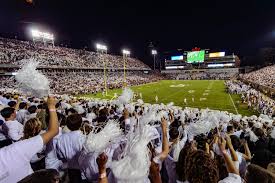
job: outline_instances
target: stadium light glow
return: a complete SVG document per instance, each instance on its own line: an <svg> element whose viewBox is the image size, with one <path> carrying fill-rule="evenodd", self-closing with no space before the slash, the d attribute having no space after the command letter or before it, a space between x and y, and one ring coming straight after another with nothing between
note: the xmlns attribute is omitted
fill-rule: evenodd
<svg viewBox="0 0 275 183"><path fill-rule="evenodd" d="M152 55L156 55L157 53L157 51L156 50L152 50Z"/></svg>
<svg viewBox="0 0 275 183"><path fill-rule="evenodd" d="M55 40L54 39L54 35L47 32L43 32L36 29L32 29L31 32L32 37L38 39Z"/></svg>
<svg viewBox="0 0 275 183"><path fill-rule="evenodd" d="M127 55L125 56L130 55L130 51L125 49L122 50L123 55Z"/></svg>
<svg viewBox="0 0 275 183"><path fill-rule="evenodd" d="M97 50L107 51L107 46L106 45L98 44L97 42L96 47Z"/></svg>

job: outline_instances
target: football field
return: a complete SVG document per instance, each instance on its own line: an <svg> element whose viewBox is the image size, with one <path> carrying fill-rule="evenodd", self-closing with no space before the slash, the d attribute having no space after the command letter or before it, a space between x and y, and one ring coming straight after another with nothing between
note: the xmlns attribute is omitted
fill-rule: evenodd
<svg viewBox="0 0 275 183"><path fill-rule="evenodd" d="M161 80L163 81L136 86L130 87L136 94L136 99L142 98L144 102L149 103L162 103L166 104L170 102L174 102L174 105L183 107L206 108L218 110L222 110L237 114L238 113L244 115L252 115L258 113L247 108L246 104L241 104L241 98L239 95L231 94L231 95L226 92L226 88L223 81L219 80ZM102 93L81 95L81 97L96 98L104 98L109 99L113 98L116 94L120 95L122 91L121 89L115 89L113 90L108 90L108 96L103 96Z"/></svg>

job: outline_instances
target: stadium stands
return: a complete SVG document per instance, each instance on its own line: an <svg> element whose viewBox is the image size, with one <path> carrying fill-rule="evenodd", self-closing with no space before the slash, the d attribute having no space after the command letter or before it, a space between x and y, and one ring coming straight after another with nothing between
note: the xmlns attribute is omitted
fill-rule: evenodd
<svg viewBox="0 0 275 183"><path fill-rule="evenodd" d="M241 75L241 78L248 81L264 86L269 87L275 89L275 65L270 66L266 67L265 67L256 71L251 72L243 75Z"/></svg>
<svg viewBox="0 0 275 183"><path fill-rule="evenodd" d="M57 67L62 68L66 67L75 68L103 68L104 66L103 62L107 62L107 67L112 69L114 68L119 69L117 68L123 69L123 60L122 56L117 56L106 54L100 56L95 52L90 51L73 49L58 46L52 47L53 46L35 45L30 42L11 39L0 38L0 64L12 64L16 66L20 66L25 62L21 60L32 58L40 61L40 67ZM127 69L143 69L150 70L150 68L138 59L132 58L127 58Z"/></svg>

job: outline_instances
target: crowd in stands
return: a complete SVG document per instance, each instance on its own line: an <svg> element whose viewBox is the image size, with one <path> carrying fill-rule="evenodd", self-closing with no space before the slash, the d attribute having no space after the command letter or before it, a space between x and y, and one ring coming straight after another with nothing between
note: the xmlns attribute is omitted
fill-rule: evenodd
<svg viewBox="0 0 275 183"><path fill-rule="evenodd" d="M175 74L166 74L166 75L169 79L186 80L222 80L231 79L235 77L236 77L237 74L236 73L226 72L183 72L185 73Z"/></svg>
<svg viewBox="0 0 275 183"><path fill-rule="evenodd" d="M141 98L134 100L132 91L126 88L123 94L115 101L76 99L67 95L62 95L54 97L48 97L47 101L43 99L10 93L5 91L0 94L1 119L0 128L0 183L13 183L18 182L22 183L75 182L79 183L97 182L101 183L114 182L146 182L159 183L163 182L176 183L240 183L244 182L251 183L270 183L275 182L275 166L274 162L275 154L275 119L265 115L246 117L222 111L214 111L207 109L186 108L182 109L171 104L166 105L160 104L144 104Z"/></svg>
<svg viewBox="0 0 275 183"><path fill-rule="evenodd" d="M124 61L122 56L117 56L106 54L97 54L99 53L84 50L80 50L63 47L55 46L47 46L35 44L31 42L23 41L12 39L0 38L0 64L14 64L12 65L20 66L24 64L24 59L29 59L31 58L39 61L39 66L50 67L56 67L87 68L104 68L104 61L109 69L115 68L124 68ZM126 64L128 69L151 69L145 64L137 59L129 57Z"/></svg>
<svg viewBox="0 0 275 183"><path fill-rule="evenodd" d="M44 73L50 81L50 85L51 93L68 93L72 94L89 93L94 93L101 92L105 90L104 79L104 72L73 72L67 71L69 72L44 72ZM127 86L139 85L160 80L162 77L155 74L146 74L140 71L127 71L126 76L126 82ZM107 72L107 85L108 89L121 88L124 86L124 72ZM7 89L19 89L14 76L0 76L1 79L0 82L1 87Z"/></svg>
<svg viewBox="0 0 275 183"><path fill-rule="evenodd" d="M250 82L255 83L260 85L269 87L275 89L275 65L271 65L273 66L268 66L258 70L242 75L241 74L241 78Z"/></svg>
<svg viewBox="0 0 275 183"><path fill-rule="evenodd" d="M104 78L102 72L77 71L73 72L68 70L53 72L42 70L50 82L51 93L60 94L46 98L39 98L21 93L14 89L21 91L13 76L0 76L0 183L56 183L60 182L83 183L145 183L244 183L275 183L275 102L252 88L240 82L232 81L225 82L229 92L241 94L243 100L250 107L259 111L262 115L249 117L216 110L178 107L171 104L150 104L146 103L129 89L124 89L122 95L111 101L100 99L79 99L63 93L89 93L102 92L104 88ZM38 47L28 42L4 39L0 39L0 63L20 65L28 58L35 58L41 61L42 66L75 67L103 67L103 63L96 53L59 47ZM136 85L159 80L163 76L135 71L127 71L127 86ZM235 73L231 75L227 73L191 73L181 76L176 75L176 79L222 79L234 77ZM120 88L124 84L123 72L107 72L108 88ZM110 62L112 67L120 68L124 66L119 56L104 55ZM132 68L148 68L143 63L133 60L133 64L127 64Z"/></svg>
<svg viewBox="0 0 275 183"><path fill-rule="evenodd" d="M240 81L227 81L226 84L229 92L232 93L240 94L242 95L242 99L244 103L247 103L248 107L255 110L259 111L260 113L270 115L270 116L275 115L275 101L267 96L261 93L261 92L254 89Z"/></svg>

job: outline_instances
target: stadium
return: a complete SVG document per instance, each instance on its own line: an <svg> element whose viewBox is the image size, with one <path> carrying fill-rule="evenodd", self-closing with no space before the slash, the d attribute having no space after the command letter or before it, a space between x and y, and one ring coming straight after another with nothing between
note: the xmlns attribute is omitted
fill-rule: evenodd
<svg viewBox="0 0 275 183"><path fill-rule="evenodd" d="M106 31L104 16L97 23L101 30L112 37L118 36L117 42L112 43L103 39L99 41L89 40L93 29L78 30L80 22L73 22L77 26L65 32L70 24L60 24L56 31L64 30L64 36L42 26L24 22L24 30L28 36L13 37L6 33L6 28L0 28L0 183L50 183L54 182L67 183L150 183L240 183L244 181L250 183L267 183L275 182L275 72L273 48L268 48L263 57L268 58L268 62L246 66L242 62L242 50L217 48L215 40L197 36L209 43L209 48L197 47L194 40L189 41L188 36L184 36L185 43L178 40L169 41L165 38L155 41L147 47L140 43L146 39L146 33L150 30L131 30L130 22ZM30 5L33 12L27 15L34 19L37 12L47 10L47 6L54 8L50 3L46 5L38 1L25 1L23 5L14 4L23 10ZM81 39L87 39L91 46L81 48L77 45ZM123 44L119 41L132 41L131 45L139 50L129 49L131 46L117 46ZM117 28L130 33L122 36L115 31ZM174 37L170 34L153 32L157 35ZM9 31L19 31L6 24ZM137 24L146 20L138 17ZM144 40L140 39L139 31L143 34ZM68 46L68 39L75 41ZM86 8L82 5L79 12ZM16 26L23 26L15 21ZM85 20L85 16L77 15ZM182 43L183 48L177 48ZM149 24L141 23L145 27Z"/></svg>

